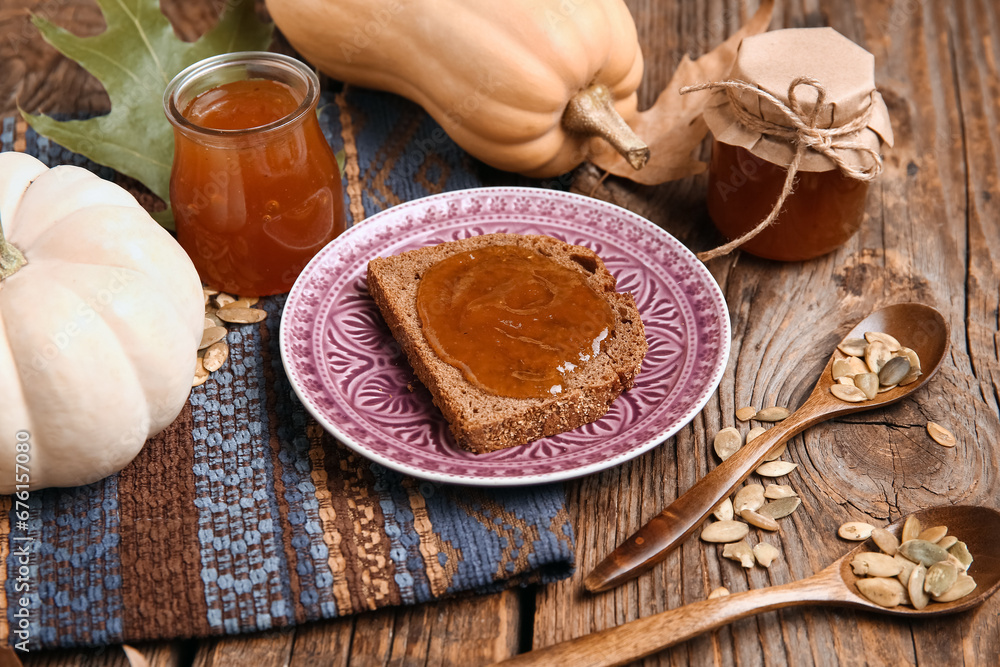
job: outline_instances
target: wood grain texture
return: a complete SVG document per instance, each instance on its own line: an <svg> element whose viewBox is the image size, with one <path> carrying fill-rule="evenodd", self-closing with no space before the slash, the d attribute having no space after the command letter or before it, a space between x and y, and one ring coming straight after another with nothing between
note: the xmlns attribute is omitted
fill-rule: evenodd
<svg viewBox="0 0 1000 667"><path fill-rule="evenodd" d="M533 605L523 605L523 590L304 625L289 633L203 641L192 652L184 642L145 647L171 664L225 664L223 660L290 665L483 664L516 652L523 624L532 624L532 644L539 648L702 599L719 584L737 593L810 576L849 548L834 532L846 520L869 520L879 525L915 509L944 502L1000 505L1000 296L1000 130L1000 10L994 0L787 0L777 5L772 28L831 25L876 55L876 79L892 116L897 146L886 153L886 171L870 192L865 226L843 249L812 262L784 265L737 253L709 265L728 299L734 334L732 357L717 394L691 424L661 446L629 464L568 484L568 502L577 532L577 573L571 579L539 589ZM853 323L880 305L910 300L927 302L944 312L952 328L951 353L933 383L913 398L881 411L838 418L793 438L785 458L801 465L786 481L800 493L804 504L773 534L751 536L775 544L782 554L770 569L745 570L720 557L722 548L690 540L649 573L610 592L594 596L583 592L582 579L604 555L718 464L710 445L715 432L726 425L748 430L732 416L740 406L801 405L834 345ZM978 611L927 625L850 611L795 609L745 619L643 660L645 665L854 665L858 664L995 665L1000 659L1000 598ZM94 79L47 47L27 21L27 7L82 35L100 31L102 22L92 0L6 0L0 7L0 113L22 108L49 112L106 110L108 100ZM729 35L756 9L756 0L629 0L647 63L639 106L651 104L684 53L698 56ZM651 188L611 180L595 192L654 220L698 252L720 243L704 209L704 176ZM164 7L182 36L193 39L211 24L222 3L164 0ZM109 649L31 655L28 665L125 665L121 652ZM928 419L943 423L959 437L959 447L944 450L923 431ZM578 172L576 189L590 193L600 175L585 167ZM520 609L534 606L534 619L521 618Z"/></svg>

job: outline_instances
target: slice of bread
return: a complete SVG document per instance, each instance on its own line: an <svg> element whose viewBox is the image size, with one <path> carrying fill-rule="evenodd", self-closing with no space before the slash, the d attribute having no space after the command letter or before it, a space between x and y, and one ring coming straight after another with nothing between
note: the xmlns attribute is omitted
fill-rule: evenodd
<svg viewBox="0 0 1000 667"><path fill-rule="evenodd" d="M393 335L404 351L418 378L429 390L435 403L449 423L456 442L467 451L484 453L523 444L544 437L568 431L598 419L605 414L621 392L632 387L648 347L639 313L631 294L616 292L616 280L593 251L546 236L506 234L489 234L404 252L399 255L371 260L368 265L368 287ZM515 245L534 250L563 266L583 273L592 289L609 303L615 316L615 327L603 352L580 366L569 375L561 393L547 398L510 398L489 393L468 382L460 370L441 359L426 340L417 308L417 290L423 272L437 262L457 253L490 245Z"/></svg>

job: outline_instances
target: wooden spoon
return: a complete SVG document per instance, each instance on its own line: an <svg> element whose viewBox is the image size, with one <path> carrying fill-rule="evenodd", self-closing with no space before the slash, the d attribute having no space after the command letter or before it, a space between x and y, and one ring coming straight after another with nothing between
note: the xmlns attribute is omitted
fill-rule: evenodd
<svg viewBox="0 0 1000 667"><path fill-rule="evenodd" d="M915 382L879 394L873 399L858 403L844 402L831 394L833 360L846 356L837 350L827 364L811 394L803 405L786 419L754 439L717 467L629 538L600 563L584 580L584 586L591 592L607 590L643 573L662 560L705 520L712 511L775 450L792 437L811 426L831 418L884 406L907 397L928 382L938 369L949 347L950 331L944 318L935 308L917 303L904 303L886 307L871 314L854 327L845 338L861 338L867 332L884 332L896 337L903 346L913 349L919 357L923 373Z"/></svg>
<svg viewBox="0 0 1000 667"><path fill-rule="evenodd" d="M965 542L975 560L967 572L977 581L977 588L965 597L950 603L932 602L922 610L901 606L886 608L874 604L859 593L850 563L858 552L879 551L871 540L861 544L812 577L783 585L743 592L691 604L589 635L519 655L500 664L512 666L547 665L571 665L581 667L624 665L734 621L760 613L786 607L812 605L854 607L898 616L925 617L961 612L981 604L1000 587L1000 511L974 506L940 506L915 513L925 527L945 525L949 532ZM905 518L901 518L886 528L899 537Z"/></svg>

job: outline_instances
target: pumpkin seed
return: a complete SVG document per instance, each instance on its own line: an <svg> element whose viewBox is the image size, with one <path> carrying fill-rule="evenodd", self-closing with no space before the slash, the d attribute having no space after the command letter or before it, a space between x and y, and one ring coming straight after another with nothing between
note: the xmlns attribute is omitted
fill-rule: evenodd
<svg viewBox="0 0 1000 667"><path fill-rule="evenodd" d="M229 304L233 303L237 299L234 297L226 293L221 292L215 295L214 300L217 308L223 308Z"/></svg>
<svg viewBox="0 0 1000 667"><path fill-rule="evenodd" d="M866 399L873 399L877 394L879 387L879 376L874 373L868 372L855 376L854 381L855 386L865 393Z"/></svg>
<svg viewBox="0 0 1000 667"><path fill-rule="evenodd" d="M947 535L947 526L936 526L934 527L925 529L918 535L917 539L923 540L937 544Z"/></svg>
<svg viewBox="0 0 1000 667"><path fill-rule="evenodd" d="M879 372L878 376L879 384L885 386L896 385L910 372L910 362L904 357L897 356L889 359Z"/></svg>
<svg viewBox="0 0 1000 667"><path fill-rule="evenodd" d="M838 534L841 538L853 541L862 541L866 540L871 536L874 526L865 522L846 522L839 527Z"/></svg>
<svg viewBox="0 0 1000 667"><path fill-rule="evenodd" d="M201 358L198 358L196 364L194 376L192 383L192 388L199 386L205 383L209 376L209 372L205 369Z"/></svg>
<svg viewBox="0 0 1000 667"><path fill-rule="evenodd" d="M844 377L853 377L854 373L851 372L851 366L848 359L835 359L832 365L832 378L836 381Z"/></svg>
<svg viewBox="0 0 1000 667"><path fill-rule="evenodd" d="M753 567L755 561L753 553L748 543L745 540L733 543L726 544L723 550L723 557L739 562L741 566L748 569Z"/></svg>
<svg viewBox="0 0 1000 667"><path fill-rule="evenodd" d="M902 570L902 566L892 557L885 554L874 552L864 552L856 555L851 564L853 570L856 575L868 575L878 577L896 577Z"/></svg>
<svg viewBox="0 0 1000 667"><path fill-rule="evenodd" d="M897 552L893 557L901 566L902 570L898 576L898 580L905 585L907 585L912 572L918 565L905 558Z"/></svg>
<svg viewBox="0 0 1000 667"><path fill-rule="evenodd" d="M241 299L237 299L224 306L220 306L219 310L223 309L244 308L250 308L251 304L249 300Z"/></svg>
<svg viewBox="0 0 1000 667"><path fill-rule="evenodd" d="M850 357L861 357L863 356L868 343L864 338L849 338L842 341L838 346L838 350L839 350Z"/></svg>
<svg viewBox="0 0 1000 667"><path fill-rule="evenodd" d="M941 595L931 597L938 602L951 602L960 599L973 591L976 587L976 582L968 574L960 573L953 586L947 591Z"/></svg>
<svg viewBox="0 0 1000 667"><path fill-rule="evenodd" d="M251 305L251 306L257 304L259 301L259 297L255 296L247 296L243 295L238 298L238 300L245 301Z"/></svg>
<svg viewBox="0 0 1000 667"><path fill-rule="evenodd" d="M839 385L850 386L857 386L855 382L854 376L844 376L837 379L836 383Z"/></svg>
<svg viewBox="0 0 1000 667"><path fill-rule="evenodd" d="M919 358L913 349L902 347L897 354L906 358L910 364L910 371L898 382L902 387L913 382L921 376L922 372Z"/></svg>
<svg viewBox="0 0 1000 667"><path fill-rule="evenodd" d="M864 391L854 386L835 384L830 387L830 392L837 398L843 401L855 403L869 400Z"/></svg>
<svg viewBox="0 0 1000 667"><path fill-rule="evenodd" d="M869 372L869 369L863 359L856 357L849 357L847 360L849 367L851 376L856 376L860 374Z"/></svg>
<svg viewBox="0 0 1000 667"><path fill-rule="evenodd" d="M795 463L783 461L771 461L758 466L755 472L760 476L769 477L780 477L786 475L799 466Z"/></svg>
<svg viewBox="0 0 1000 667"><path fill-rule="evenodd" d="M206 320L209 320L213 322L213 326L225 326L225 324L215 313L214 311L210 313L206 313Z"/></svg>
<svg viewBox="0 0 1000 667"><path fill-rule="evenodd" d="M753 418L756 413L756 409L748 406L749 407L742 407L737 410L735 414L737 418L741 421L747 421Z"/></svg>
<svg viewBox="0 0 1000 667"><path fill-rule="evenodd" d="M753 547L752 552L757 562L764 567L769 567L770 565L780 554L779 550L771 544L761 542Z"/></svg>
<svg viewBox="0 0 1000 667"><path fill-rule="evenodd" d="M780 458L787 450L787 441L773 451L766 455L763 460L766 462L774 461Z"/></svg>
<svg viewBox="0 0 1000 667"><path fill-rule="evenodd" d="M922 530L921 522L919 520L915 515L911 515L905 520L900 539L900 542L905 542L916 538Z"/></svg>
<svg viewBox="0 0 1000 667"><path fill-rule="evenodd" d="M228 358L229 354L229 347L224 339L208 347L205 352L203 359L203 366L207 372L215 372L223 365Z"/></svg>
<svg viewBox="0 0 1000 667"><path fill-rule="evenodd" d="M891 357L891 354L886 345L879 340L869 344L865 351L865 361L871 372L879 373L882 368Z"/></svg>
<svg viewBox="0 0 1000 667"><path fill-rule="evenodd" d="M720 521L726 521L734 519L734 510L732 501L727 496L716 508L713 512L713 516Z"/></svg>
<svg viewBox="0 0 1000 667"><path fill-rule="evenodd" d="M217 326L214 320L206 316L204 320L204 324L203 329L207 329L212 327Z"/></svg>
<svg viewBox="0 0 1000 667"><path fill-rule="evenodd" d="M750 429L746 436L746 442L748 443L752 441L752 440L766 432L766 428L758 426Z"/></svg>
<svg viewBox="0 0 1000 667"><path fill-rule="evenodd" d="M946 561L941 562L948 562L954 565L962 571L966 571L966 566L953 555L954 554L949 553Z"/></svg>
<svg viewBox="0 0 1000 667"><path fill-rule="evenodd" d="M749 526L745 523L733 520L725 520L712 523L703 529L700 537L703 541L717 543L728 543L737 542L745 537L749 531Z"/></svg>
<svg viewBox="0 0 1000 667"><path fill-rule="evenodd" d="M974 560L965 543L961 541L959 541L947 549L948 553L956 558L963 566L965 570L968 570Z"/></svg>
<svg viewBox="0 0 1000 667"><path fill-rule="evenodd" d="M881 528L874 528L871 533L871 537L875 543L883 553L891 556L895 555L900 543L898 539L891 533Z"/></svg>
<svg viewBox="0 0 1000 667"><path fill-rule="evenodd" d="M203 329L203 336L198 349L200 350L204 349L225 338L227 331L224 327L215 326Z"/></svg>
<svg viewBox="0 0 1000 667"><path fill-rule="evenodd" d="M759 514L774 519L784 518L794 512L801 505L801 500L795 496L789 496L776 499L762 506L758 511Z"/></svg>
<svg viewBox="0 0 1000 667"><path fill-rule="evenodd" d="M901 346L898 340L889 334L882 332L866 332L864 335L866 341L870 344L877 341L883 343L890 352L895 352L901 349Z"/></svg>
<svg viewBox="0 0 1000 667"><path fill-rule="evenodd" d="M208 297L213 296L219 293L219 290L217 290L213 288L207 287L203 287L203 292L206 297Z"/></svg>
<svg viewBox="0 0 1000 667"><path fill-rule="evenodd" d="M911 602L916 610L924 609L928 604L930 600L929 595L925 592L924 587L927 570L923 565L914 565L908 580L907 587Z"/></svg>
<svg viewBox="0 0 1000 667"><path fill-rule="evenodd" d="M939 444L946 447L956 447L957 441L953 433L947 429L934 422L928 422L927 426L927 430L932 439Z"/></svg>
<svg viewBox="0 0 1000 667"><path fill-rule="evenodd" d="M790 497L794 497L797 495L791 487L787 485L768 484L764 493L765 498L770 499L777 499Z"/></svg>
<svg viewBox="0 0 1000 667"><path fill-rule="evenodd" d="M936 543L946 550L950 549L958 540L956 536L952 535L947 535Z"/></svg>
<svg viewBox="0 0 1000 667"><path fill-rule="evenodd" d="M709 593L708 599L714 599L722 597L729 596L730 592L727 588L723 587L718 587Z"/></svg>
<svg viewBox="0 0 1000 667"><path fill-rule="evenodd" d="M736 494L733 500L734 511L738 514L740 514L747 509L755 511L761 507L764 503L763 486L759 484L748 484L739 490Z"/></svg>
<svg viewBox="0 0 1000 667"><path fill-rule="evenodd" d="M779 406L772 406L756 413L754 419L758 421L769 422L778 422L783 420L790 416L790 412L787 408Z"/></svg>
<svg viewBox="0 0 1000 667"><path fill-rule="evenodd" d="M761 529L774 532L779 530L779 525L773 518L762 515L750 509L745 509L740 512L740 517L750 524Z"/></svg>
<svg viewBox="0 0 1000 667"><path fill-rule="evenodd" d="M250 308L222 308L215 313L225 322L231 323L244 324L256 323L261 321L266 318L267 314L265 310Z"/></svg>
<svg viewBox="0 0 1000 667"><path fill-rule="evenodd" d="M936 563L947 559L948 552L937 545L933 543L918 539L913 539L902 543L897 552L915 563L920 563L928 567Z"/></svg>
<svg viewBox="0 0 1000 667"><path fill-rule="evenodd" d="M863 596L872 602L884 607L895 607L903 602L905 590L902 584L897 579L879 578L867 578L858 580L856 584L859 591Z"/></svg>
<svg viewBox="0 0 1000 667"><path fill-rule="evenodd" d="M883 393L891 390L896 388L898 385L894 384L893 385L883 386L880 385L879 390L878 388L878 393Z"/></svg>
<svg viewBox="0 0 1000 667"><path fill-rule="evenodd" d="M927 569L924 586L924 591L934 597L942 595L952 587L955 583L959 574L959 568L948 562L943 561L934 564Z"/></svg>
<svg viewBox="0 0 1000 667"><path fill-rule="evenodd" d="M737 452L742 447L742 436L737 429L730 427L721 430L715 435L713 446L715 451L719 458L724 461Z"/></svg>

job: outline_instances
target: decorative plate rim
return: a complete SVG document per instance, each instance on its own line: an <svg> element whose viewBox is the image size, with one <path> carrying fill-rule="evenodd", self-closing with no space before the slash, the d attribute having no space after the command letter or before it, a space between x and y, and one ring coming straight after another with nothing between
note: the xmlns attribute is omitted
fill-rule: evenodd
<svg viewBox="0 0 1000 667"><path fill-rule="evenodd" d="M303 269L289 293L284 306L279 334L280 357L292 389L309 414L340 442L362 456L393 470L432 482L490 487L533 485L578 478L617 466L652 449L674 435L691 421L704 407L716 391L727 366L731 349L731 323L727 304L721 289L712 275L690 250L670 234L646 218L616 205L574 193L530 187L499 186L472 188L445 192L417 199L388 208L351 227L318 252ZM428 207L435 203L474 195L539 196L596 206L636 226L688 259L713 297L720 326L719 339L721 346L713 371L698 398L671 424L624 451L592 463L544 473L489 477L481 475L430 470L388 457L356 440L334 423L314 401L302 385L294 353L290 349L289 312L294 309L302 298L305 283L313 271L322 265L328 255L350 245L355 238L363 234L370 235L379 227L390 227L398 220L405 220L407 212ZM477 223L488 225L486 220Z"/></svg>

